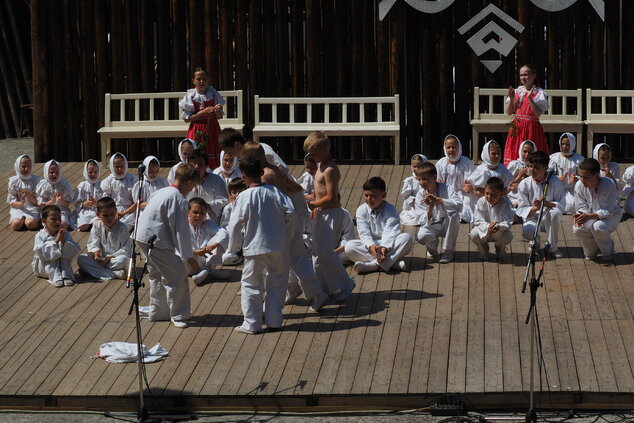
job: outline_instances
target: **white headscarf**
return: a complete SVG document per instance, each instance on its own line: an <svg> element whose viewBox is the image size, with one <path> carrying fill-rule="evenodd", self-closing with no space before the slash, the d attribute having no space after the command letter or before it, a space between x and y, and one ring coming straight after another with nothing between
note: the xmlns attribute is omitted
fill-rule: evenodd
<svg viewBox="0 0 634 423"><path fill-rule="evenodd" d="M238 160L237 156L234 156L233 161L232 168L231 166L230 172L232 172L237 168L238 164ZM223 169L223 171L226 171L223 166L223 163L225 152L223 149L220 154L220 162L221 166Z"/></svg>
<svg viewBox="0 0 634 423"><path fill-rule="evenodd" d="M599 157L598 156L600 147L607 146L608 150L611 151L611 147L606 143L600 143L596 145L593 150L592 156L595 160L599 161Z"/></svg>
<svg viewBox="0 0 634 423"><path fill-rule="evenodd" d="M186 142L190 142L195 150L197 147L197 145L195 141L186 137L179 142L177 149L178 155L180 158L182 163L186 163L187 161L187 157L183 157L181 150L182 145Z"/></svg>
<svg viewBox="0 0 634 423"><path fill-rule="evenodd" d="M500 161L496 162L498 163L493 163L489 155L489 147L492 143L499 146L499 144L494 140L490 140L484 144L481 154L481 158L484 163L486 164L489 169L495 169L500 163Z"/></svg>
<svg viewBox="0 0 634 423"><path fill-rule="evenodd" d="M449 134L444 138L443 143L443 150L445 154L445 157L451 162L455 163L459 161L460 161L462 154L462 145L460 139L456 136L452 134ZM446 151L445 147L445 143L448 138L453 138L457 141L458 145L458 153L456 157L457 158L452 159L449 157Z"/></svg>
<svg viewBox="0 0 634 423"><path fill-rule="evenodd" d="M86 161L83 170L83 175L86 181L90 183L93 183L100 179L101 171L100 163L97 161L93 159L88 159L90 160ZM93 180L89 178L88 171L88 167L91 163L97 166L97 175L95 179Z"/></svg>
<svg viewBox="0 0 634 423"><path fill-rule="evenodd" d="M570 153L565 155L569 156L573 154L575 150L576 146L576 138L572 133L566 132L560 136L559 141L559 147L561 152L561 142L564 137L567 137L570 143Z"/></svg>
<svg viewBox="0 0 634 423"><path fill-rule="evenodd" d="M26 175L21 174L20 169L20 163L22 159L26 157L27 158L32 161L32 159L27 154L23 154L17 158L14 165L14 169L16 173L17 176L22 180L26 181L30 179L31 177L31 172L30 172Z"/></svg>
<svg viewBox="0 0 634 423"><path fill-rule="evenodd" d="M518 158L517 160L524 166L528 166L528 162L522 160L522 150L524 145L528 143L532 144L533 152L536 152L537 150L536 144L533 141L529 140L524 140L520 145L518 151Z"/></svg>
<svg viewBox="0 0 634 423"><path fill-rule="evenodd" d="M145 167L144 176L147 181L149 182L153 182L158 178L158 174L155 178L150 178L149 173L149 171L150 165L152 161L156 161L160 168L160 161L154 156L148 156L143 160L143 164Z"/></svg>
<svg viewBox="0 0 634 423"><path fill-rule="evenodd" d="M44 177L46 181L53 185L56 185L61 180L62 176L62 168L60 163L55 160L50 160L44 164ZM59 170L59 175L57 181L54 182L50 180L49 175L49 169L52 164L53 166L53 164L57 165Z"/></svg>
<svg viewBox="0 0 634 423"><path fill-rule="evenodd" d="M126 157L121 153L117 152L112 155L109 162L109 169L114 178L119 179L117 180L123 179L125 178L128 172L128 161ZM120 157L124 159L125 165L124 171L122 175L117 175L114 168L114 160L118 157Z"/></svg>

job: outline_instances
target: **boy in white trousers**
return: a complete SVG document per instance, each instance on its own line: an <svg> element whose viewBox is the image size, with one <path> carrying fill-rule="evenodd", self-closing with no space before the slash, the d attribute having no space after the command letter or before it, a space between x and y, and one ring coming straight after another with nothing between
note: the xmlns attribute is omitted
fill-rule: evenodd
<svg viewBox="0 0 634 423"><path fill-rule="evenodd" d="M193 257L193 250L188 219L188 206L186 197L200 181L198 170L191 162L179 165L175 173L175 184L159 190L150 198L144 211L140 217L135 237L143 254L147 258L150 289L150 304L148 316L150 321L170 321L178 328L186 328L191 312L191 306L187 273L183 261Z"/></svg>
<svg viewBox="0 0 634 423"><path fill-rule="evenodd" d="M418 179L421 189L416 196L415 209L420 227L416 237L417 241L427 247L427 256L444 264L451 262L454 258L454 252L460 224L460 214L462 210L462 200L458 193L452 189L445 183L437 182L437 168L430 162L421 164L421 170ZM439 256L439 237L443 237L443 253Z"/></svg>
<svg viewBox="0 0 634 423"><path fill-rule="evenodd" d="M373 272L379 270L387 272L393 268L397 270L406 271L406 264L403 258L412 251L413 239L409 234L401 233L399 213L393 205L385 201L386 193L386 185L384 180L379 177L371 177L363 184L363 194L365 203L359 206L356 211L357 228L359 235L359 240L348 241L345 246L346 257L355 262L353 269L358 272Z"/></svg>
<svg viewBox="0 0 634 423"><path fill-rule="evenodd" d="M125 279L130 259L131 247L131 239L127 226L117 219L117 208L113 199L109 197L103 197L96 202L96 214L97 218L93 223L87 245L88 254L81 254L77 260L80 272L103 281L114 279Z"/></svg>
<svg viewBox="0 0 634 423"><path fill-rule="evenodd" d="M263 170L259 160L253 157L246 157L239 162L240 169L249 188L238 196L230 220L228 231L230 235L228 252L237 253L242 247L244 258L241 285L241 302L244 319L243 323L234 329L237 333L256 334L262 330L263 316L269 329L276 329L281 327L283 320L282 310L288 283L289 266L287 254L288 239L285 230L288 223L292 221L294 212L290 201L281 191L270 185L262 184L261 179Z"/></svg>
<svg viewBox="0 0 634 423"><path fill-rule="evenodd" d="M544 192L550 159L547 154L541 151L536 151L529 156L529 167L531 176L522 180L518 187L518 206L516 214L523 219L523 238L527 241L532 241L537 223L542 201L545 201L544 214L541 222L540 229L537 233L536 248L540 249L540 232L546 232L550 246L550 255L556 258L562 257L562 253L558 248L558 239L561 220L565 205L565 192L563 184L556 175L552 175L549 180L548 190L544 198Z"/></svg>
<svg viewBox="0 0 634 423"><path fill-rule="evenodd" d="M573 216L573 231L581 242L586 259L591 260L596 259L599 251L602 255L601 262L608 263L613 260L614 244L610 234L617 228L623 213L620 207L616 186L612 180L607 177L600 177L600 165L597 160L588 158L582 161L578 168L579 180L574 187L576 212Z"/></svg>
<svg viewBox="0 0 634 423"><path fill-rule="evenodd" d="M512 207L511 200L504 195L504 183L499 177L490 177L486 183L484 196L477 201L474 212L474 226L470 233L470 239L478 247L482 260L488 260L489 252L489 241L495 244L497 258L500 262L507 260L506 246L511 243L513 236L511 230L514 218L514 213Z"/></svg>
<svg viewBox="0 0 634 423"><path fill-rule="evenodd" d="M188 205L188 215L193 247L193 257L185 261L188 275L191 275L194 282L198 287L205 281L211 270L222 263L223 254L228 246L229 238L229 233L224 229L219 227L213 221L206 219L207 211L207 203L201 198L196 197L189 200Z"/></svg>

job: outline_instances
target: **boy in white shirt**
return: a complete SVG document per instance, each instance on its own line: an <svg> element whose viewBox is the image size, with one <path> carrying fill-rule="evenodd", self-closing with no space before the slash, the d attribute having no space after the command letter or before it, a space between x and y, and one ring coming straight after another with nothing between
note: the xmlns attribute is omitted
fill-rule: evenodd
<svg viewBox="0 0 634 423"><path fill-rule="evenodd" d="M109 197L103 197L96 202L96 214L97 218L93 223L87 245L88 254L81 254L77 260L80 272L103 281L114 279L126 279L126 268L128 268L131 254L131 239L126 225L117 220L117 209L114 200Z"/></svg>
<svg viewBox="0 0 634 423"><path fill-rule="evenodd" d="M602 262L607 263L613 261L614 243L609 234L617 228L622 216L622 211L620 207L616 186L610 178L600 176L600 163L594 159L584 159L578 167L579 180L575 186L575 204L577 212L573 216L573 231L581 242L586 259L591 260L596 259L599 251L602 255Z"/></svg>
<svg viewBox="0 0 634 423"><path fill-rule="evenodd" d="M223 208L228 204L228 195L226 186L224 180L219 176L210 171L207 167L208 161L207 153L201 149L195 149L188 155L188 162L197 167L200 181L188 195L188 199L199 197L203 199L208 205L209 218L218 224L221 218Z"/></svg>
<svg viewBox="0 0 634 423"><path fill-rule="evenodd" d="M494 242L495 244L497 258L500 262L507 260L506 245L511 243L513 236L510 229L514 219L514 214L511 202L508 197L504 196L504 183L499 177L490 177L486 183L484 196L480 198L476 204L474 212L474 226L470 234L470 238L478 248L481 256L482 260L488 260L489 252L489 242Z"/></svg>
<svg viewBox="0 0 634 423"><path fill-rule="evenodd" d="M196 197L189 200L188 205L188 215L193 247L193 257L185 261L188 275L191 275L194 282L198 287L204 282L211 270L222 263L223 254L228 246L229 238L228 232L224 229L220 228L212 221L206 218L207 213L206 202L200 198Z"/></svg>
<svg viewBox="0 0 634 423"><path fill-rule="evenodd" d="M365 203L359 206L356 211L357 227L359 234L359 240L348 241L345 246L346 256L355 263L353 269L358 272L373 272L379 270L387 272L394 267L396 270L407 271L406 264L403 258L412 251L413 243L412 237L408 234L401 233L399 213L393 205L385 201L386 193L386 183L379 177L371 177L363 184L363 194Z"/></svg>
<svg viewBox="0 0 634 423"><path fill-rule="evenodd" d="M264 315L269 330L281 327L284 318L282 314L290 269L287 254L287 246L288 240L285 234L286 225L293 220L293 208L288 198L276 188L270 185L262 184L263 169L258 159L247 156L240 161L240 169L249 188L238 196L228 229L230 236L228 252L236 253L243 247L244 261L241 284L241 302L244 319L243 323L234 329L239 333L254 334L261 332Z"/></svg>
<svg viewBox="0 0 634 423"><path fill-rule="evenodd" d="M547 232L550 245L550 255L556 258L562 257L562 252L557 248L560 224L565 204L565 191L562 183L557 176L552 175L548 181L548 190L544 198L544 192L550 159L547 154L541 151L536 151L529 156L529 167L531 176L522 180L518 187L518 206L516 214L523 219L523 238L527 241L532 241L534 236L542 201L545 201L544 213L536 241L536 249L540 249L540 241L539 232Z"/></svg>
<svg viewBox="0 0 634 423"><path fill-rule="evenodd" d="M231 154L232 156L240 158L242 155L242 150L247 141L242 134L233 128L225 128L220 132L219 139L219 144L222 150ZM266 160L268 163L277 167L284 172L288 174L288 168L284 161L281 158L268 144L259 142L258 144L264 149Z"/></svg>
<svg viewBox="0 0 634 423"><path fill-rule="evenodd" d="M462 200L458 194L445 183L437 182L437 173L436 168L432 163L428 162L421 165L421 172L418 178L421 189L416 196L415 207L420 227L416 237L417 241L427 247L427 256L435 260L439 258L441 265L453 261L455 246L460 224L460 214L462 210ZM439 256L438 246L441 235L443 239L443 254Z"/></svg>

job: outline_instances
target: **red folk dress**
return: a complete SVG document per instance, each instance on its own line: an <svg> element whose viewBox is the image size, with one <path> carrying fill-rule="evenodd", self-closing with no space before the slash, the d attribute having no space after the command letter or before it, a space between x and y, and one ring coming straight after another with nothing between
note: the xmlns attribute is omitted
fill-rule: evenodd
<svg viewBox="0 0 634 423"><path fill-rule="evenodd" d="M504 165L508 167L509 163L514 160L518 159L518 155L519 145L526 140L530 140L534 142L538 150L548 153L548 147L543 128L539 121L539 116L535 115L526 96L528 92L523 86L519 86L515 91L515 104L518 105L513 120L515 128L510 128L505 144L504 151ZM538 108L544 112L548 110L548 101L545 93L540 87L535 87L532 97Z"/></svg>
<svg viewBox="0 0 634 423"><path fill-rule="evenodd" d="M204 144L208 158L208 165L210 169L214 169L220 165L220 149L218 140L221 129L215 114L211 114L204 118L190 123L186 137L195 140L198 145ZM186 96L178 103L183 111L182 118L187 119L192 115L205 108L219 104L224 105L225 100L213 87L209 86L204 94L199 94L195 88L188 90Z"/></svg>

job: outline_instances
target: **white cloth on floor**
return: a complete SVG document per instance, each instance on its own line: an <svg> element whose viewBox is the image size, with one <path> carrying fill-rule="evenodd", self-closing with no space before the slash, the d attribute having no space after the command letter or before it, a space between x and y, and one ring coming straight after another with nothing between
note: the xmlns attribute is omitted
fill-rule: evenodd
<svg viewBox="0 0 634 423"><path fill-rule="evenodd" d="M125 363L138 362L139 358L137 343L119 342L109 342L100 345L96 358L101 358L110 363ZM153 363L164 359L170 352L158 343L149 350L144 344L140 345L144 363Z"/></svg>

